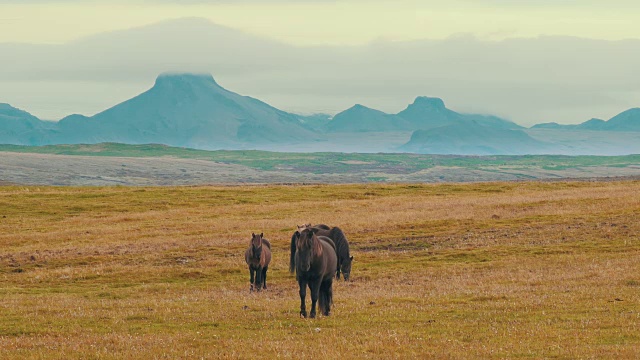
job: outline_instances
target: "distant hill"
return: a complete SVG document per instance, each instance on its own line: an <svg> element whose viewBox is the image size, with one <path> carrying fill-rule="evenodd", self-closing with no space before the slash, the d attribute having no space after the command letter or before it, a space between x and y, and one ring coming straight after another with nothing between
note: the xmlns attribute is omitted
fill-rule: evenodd
<svg viewBox="0 0 640 360"><path fill-rule="evenodd" d="M40 138L45 138L49 136L49 131L55 127L55 123L43 121L29 113L4 103L0 103L0 143L7 143L19 145L32 145L38 142Z"/></svg>
<svg viewBox="0 0 640 360"><path fill-rule="evenodd" d="M404 110L396 114L388 114L381 111L357 105L336 115L327 125L326 130L330 132L378 132L402 130L408 131L423 130L458 124L464 124L473 121L486 126L508 129L522 129L522 127L510 121L492 115L462 114L449 109L445 105L443 99L420 96Z"/></svg>
<svg viewBox="0 0 640 360"><path fill-rule="evenodd" d="M540 154L550 149L549 145L532 138L522 130L517 130L488 126L475 121L460 123L424 130L418 130L414 132L409 142L401 147L402 151L427 154L457 154L464 155L515 154Z"/></svg>
<svg viewBox="0 0 640 360"><path fill-rule="evenodd" d="M632 108L617 115L607 121L599 119L591 119L580 124L574 125L563 125L555 123L543 123L532 126L532 129L548 129L571 130L584 130L607 131L640 131L640 108Z"/></svg>
<svg viewBox="0 0 640 360"><path fill-rule="evenodd" d="M358 104L335 115L331 121L327 123L326 128L327 132L379 132L399 130L406 130L410 129L409 124L404 120L389 114Z"/></svg>
<svg viewBox="0 0 640 360"><path fill-rule="evenodd" d="M612 118L606 122L606 129L612 131L640 131L640 108L632 108L617 115Z"/></svg>

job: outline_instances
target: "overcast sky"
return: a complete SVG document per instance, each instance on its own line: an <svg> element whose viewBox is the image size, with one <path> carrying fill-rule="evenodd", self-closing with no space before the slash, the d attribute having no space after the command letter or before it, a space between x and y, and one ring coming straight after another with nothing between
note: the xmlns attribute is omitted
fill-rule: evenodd
<svg viewBox="0 0 640 360"><path fill-rule="evenodd" d="M93 114L150 88L157 73L165 70L210 72L223 86L240 93L257 97L287 111L336 113L358 102L390 113L402 110L416 95L440 96L455 110L498 114L525 125L547 121L577 123L593 117L609 118L630 107L640 106L640 86L636 76L640 71L640 0L546 0L528 1L506 0L301 0L291 1L263 0L118 0L102 1L80 0L0 0L0 102L7 102L46 119L58 119L71 113ZM175 23L167 20L192 17L207 19ZM243 48L223 43L232 38ZM18 43L39 44L31 47L14 45ZM228 28L211 28L214 23Z"/></svg>
<svg viewBox="0 0 640 360"><path fill-rule="evenodd" d="M168 19L194 16L206 18L220 24L300 45L321 44L361 44L380 38L398 40L423 39L441 39L455 34L468 33L483 39L501 39L511 37L534 37L540 35L564 35L609 40L633 38L640 38L640 2L635 0L451 0L303 0L290 1L276 0L117 0L102 1L80 0L0 0L0 42L60 43L95 33L144 25Z"/></svg>

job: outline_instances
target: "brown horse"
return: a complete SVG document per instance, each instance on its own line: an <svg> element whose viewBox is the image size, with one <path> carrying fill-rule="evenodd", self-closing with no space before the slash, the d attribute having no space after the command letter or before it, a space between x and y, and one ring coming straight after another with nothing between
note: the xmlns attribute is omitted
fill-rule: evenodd
<svg viewBox="0 0 640 360"><path fill-rule="evenodd" d="M263 233L257 234L252 233L252 239L248 249L245 252L245 259L250 271L250 282L251 284L250 291L253 291L255 284L255 288L258 292L262 289L267 289L266 280L266 276L271 257L271 248L270 243L267 239L263 238Z"/></svg>
<svg viewBox="0 0 640 360"><path fill-rule="evenodd" d="M301 231L296 231L292 237L291 244L290 267L291 273L295 270L297 280L299 284L299 291L301 303L300 310L300 315L306 318L307 314L305 305L306 291L307 286L310 288L312 304L310 315L311 319L316 317L316 303L318 303L320 310L324 316L329 316L333 298L332 287L332 283L337 267L337 258L335 250L335 245L328 239L324 240L320 237L316 236L314 229L305 229Z"/></svg>
<svg viewBox="0 0 640 360"><path fill-rule="evenodd" d="M338 259L338 265L335 278L340 279L340 273L342 272L345 281L349 280L351 272L353 258L350 254L349 243L343 231L338 227L330 227L324 224L310 225L312 224L306 224L298 227L299 231L304 228L313 228L318 229L316 233L320 236L325 236L333 240L335 246Z"/></svg>

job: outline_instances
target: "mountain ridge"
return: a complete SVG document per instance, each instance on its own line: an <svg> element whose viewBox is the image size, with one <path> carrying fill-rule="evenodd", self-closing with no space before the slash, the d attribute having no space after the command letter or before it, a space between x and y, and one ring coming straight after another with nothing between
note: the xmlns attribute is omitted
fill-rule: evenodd
<svg viewBox="0 0 640 360"><path fill-rule="evenodd" d="M391 114L357 104L333 116L322 114L304 116L286 112L257 99L230 91L222 87L210 73L165 72L157 76L152 87L141 93L91 116L76 114L66 116L56 123L43 121L25 111L13 107L7 104L0 104L0 142L19 145L33 145L95 143L111 142L129 144L161 143L166 145L199 149L284 149L303 152L318 148L335 152L335 144L356 142L352 148L357 148L357 142L388 142L391 137L394 147L387 146L384 151L393 150L455 154L493 154L560 153L571 147L555 147L543 140L531 137L525 128L511 121L492 115L466 114L449 109L441 98L418 96L400 112ZM557 124L538 124L543 129L608 130L613 127L619 131L640 131L640 108L632 108L617 115L608 121L593 119L577 126L569 127ZM367 149L381 149L379 145Z"/></svg>
<svg viewBox="0 0 640 360"><path fill-rule="evenodd" d="M601 119L593 118L582 123L567 125L555 123L545 123L537 124L531 127L532 129L541 128L584 130L607 131L640 131L640 108L635 107L624 111L605 121Z"/></svg>

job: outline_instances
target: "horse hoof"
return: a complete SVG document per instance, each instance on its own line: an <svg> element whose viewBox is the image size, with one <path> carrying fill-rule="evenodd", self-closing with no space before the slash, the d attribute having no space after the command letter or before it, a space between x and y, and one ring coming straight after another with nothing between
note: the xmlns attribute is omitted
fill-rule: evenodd
<svg viewBox="0 0 640 360"><path fill-rule="evenodd" d="M305 312L301 312L300 314L301 318L305 318L307 317L307 313Z"/></svg>
<svg viewBox="0 0 640 360"><path fill-rule="evenodd" d="M311 317L312 319L316 317L316 314L315 313L311 313L310 315L310 319Z"/></svg>

